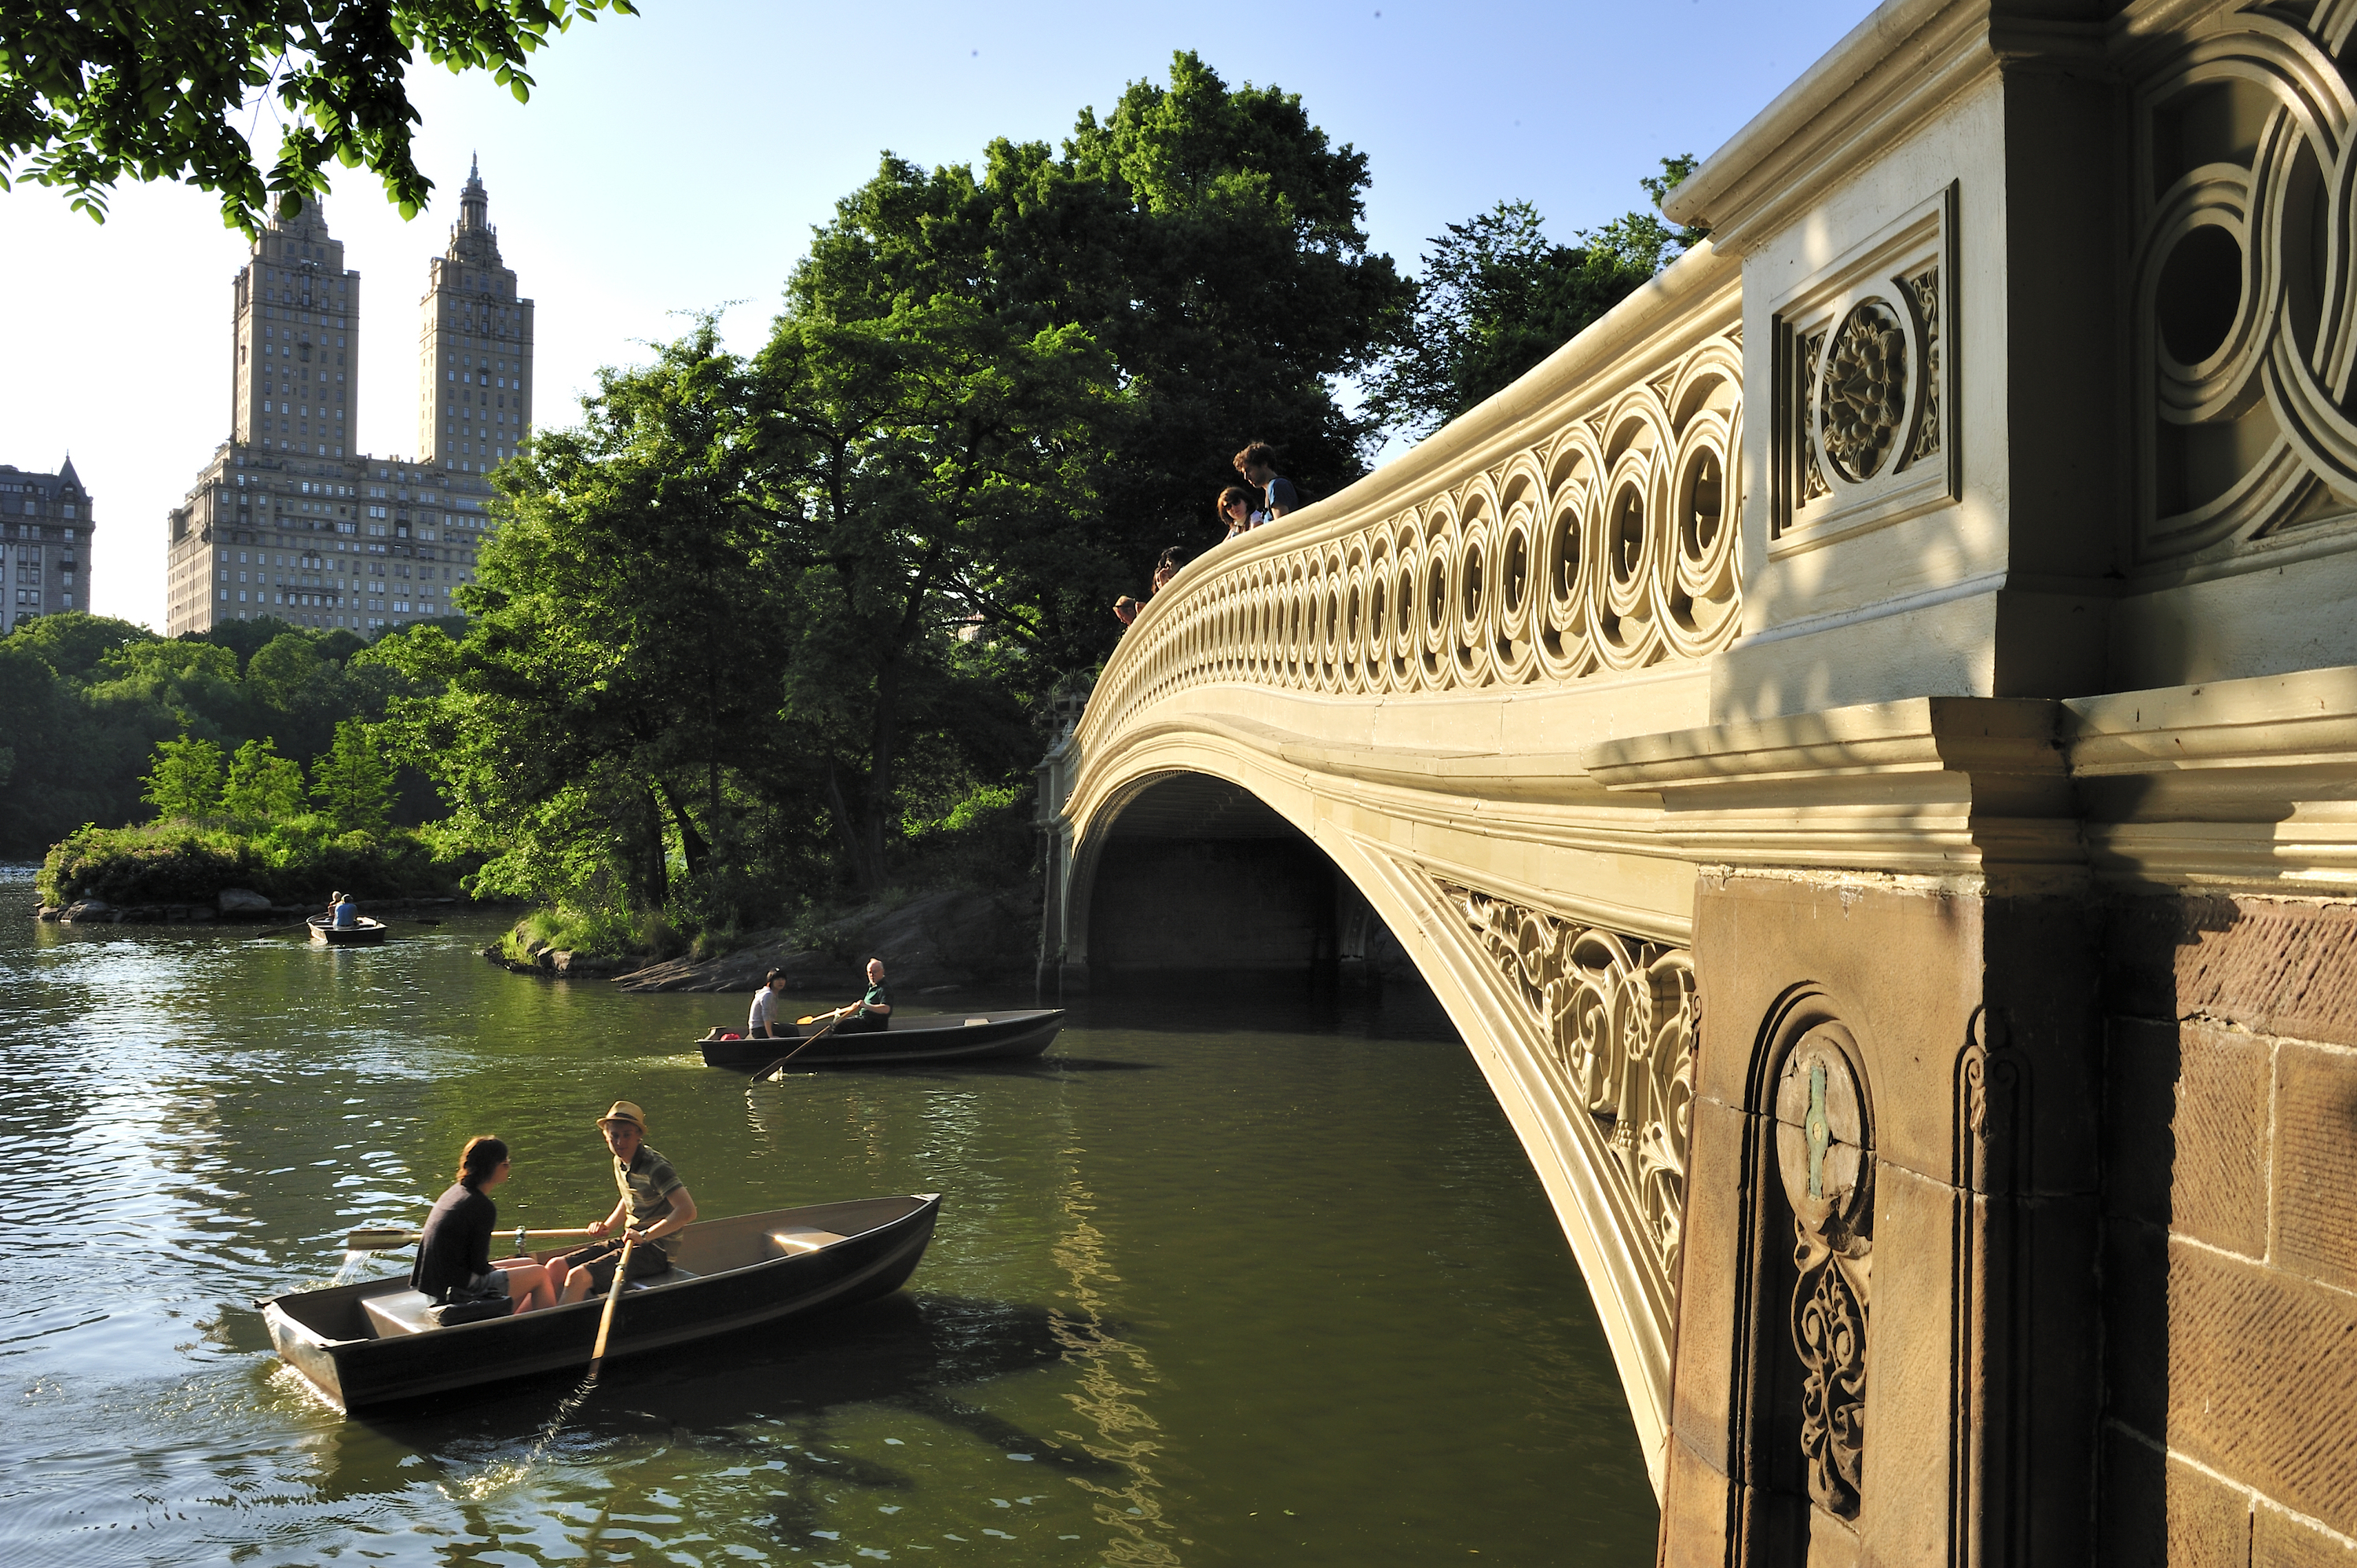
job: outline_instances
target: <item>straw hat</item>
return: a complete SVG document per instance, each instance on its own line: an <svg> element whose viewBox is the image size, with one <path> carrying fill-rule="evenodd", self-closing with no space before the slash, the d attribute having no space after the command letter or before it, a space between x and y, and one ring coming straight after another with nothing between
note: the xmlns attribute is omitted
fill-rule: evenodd
<svg viewBox="0 0 2357 1568"><path fill-rule="evenodd" d="M640 1108L633 1102L618 1101L605 1116L598 1119L597 1123L601 1129L611 1122L621 1122L636 1126L643 1136L647 1129L646 1119Z"/></svg>

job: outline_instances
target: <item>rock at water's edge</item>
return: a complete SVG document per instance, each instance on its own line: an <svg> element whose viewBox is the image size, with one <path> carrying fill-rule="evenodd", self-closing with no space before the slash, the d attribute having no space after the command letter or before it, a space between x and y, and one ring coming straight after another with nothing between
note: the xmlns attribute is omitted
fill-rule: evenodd
<svg viewBox="0 0 2357 1568"><path fill-rule="evenodd" d="M884 958L892 985L904 997L936 989L1031 978L1036 963L1039 909L1028 889L1021 893L951 891L918 897L889 910L871 908L854 912L824 928L820 948L800 948L783 929L759 933L737 951L701 962L684 959L651 965L618 977L616 983L628 991L749 992L759 987L770 969L784 970L792 992L842 993L847 1001L864 990L863 965L870 955Z"/></svg>
<svg viewBox="0 0 2357 1568"><path fill-rule="evenodd" d="M224 888L216 896L219 912L225 915L256 913L267 915L274 908L271 900L259 893L247 888Z"/></svg>

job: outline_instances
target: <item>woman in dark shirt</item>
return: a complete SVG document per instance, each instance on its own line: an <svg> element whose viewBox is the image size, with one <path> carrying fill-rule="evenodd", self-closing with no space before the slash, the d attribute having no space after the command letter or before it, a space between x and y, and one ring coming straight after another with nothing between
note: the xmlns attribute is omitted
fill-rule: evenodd
<svg viewBox="0 0 2357 1568"><path fill-rule="evenodd" d="M463 1151L456 1183L438 1198L425 1226L409 1283L441 1305L496 1298L511 1299L517 1313L554 1305L543 1265L526 1256L491 1261L488 1254L498 1212L487 1191L507 1180L511 1171L506 1144L496 1137L479 1136L470 1140Z"/></svg>

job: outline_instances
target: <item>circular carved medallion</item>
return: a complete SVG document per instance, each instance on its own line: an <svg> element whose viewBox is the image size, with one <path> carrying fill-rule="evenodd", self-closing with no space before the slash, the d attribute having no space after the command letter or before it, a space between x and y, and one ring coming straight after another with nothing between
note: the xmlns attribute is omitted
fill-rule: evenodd
<svg viewBox="0 0 2357 1568"><path fill-rule="evenodd" d="M1860 302L1844 319L1830 343L1820 396L1819 419L1822 441L1828 458L1846 478L1855 483L1869 478L1882 467L1899 440L1907 402L1908 356L1905 333L1894 307L1878 298Z"/></svg>

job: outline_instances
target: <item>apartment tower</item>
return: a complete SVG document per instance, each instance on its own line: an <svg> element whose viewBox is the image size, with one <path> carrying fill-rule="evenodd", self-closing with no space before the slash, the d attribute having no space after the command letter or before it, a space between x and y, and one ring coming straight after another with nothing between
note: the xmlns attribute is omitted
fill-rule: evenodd
<svg viewBox="0 0 2357 1568"><path fill-rule="evenodd" d="M426 465L450 471L477 474L514 455L516 444L530 427L534 302L517 296L516 274L501 262L495 228L488 222L488 199L477 167L472 166L460 196L460 213L443 256L430 261L428 290L421 302L419 452Z"/></svg>

